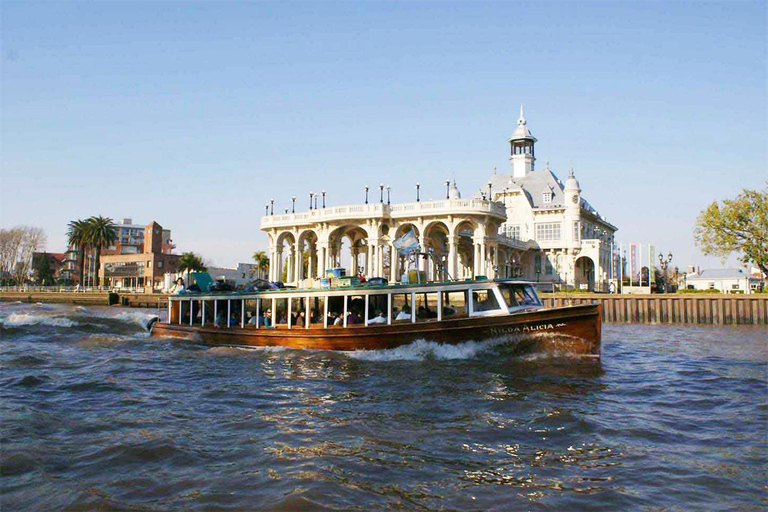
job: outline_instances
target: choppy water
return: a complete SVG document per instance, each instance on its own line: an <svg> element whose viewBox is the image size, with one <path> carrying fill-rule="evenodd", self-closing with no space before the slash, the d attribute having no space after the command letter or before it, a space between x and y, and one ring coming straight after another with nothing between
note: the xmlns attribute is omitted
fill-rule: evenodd
<svg viewBox="0 0 768 512"><path fill-rule="evenodd" d="M605 325L602 366L501 357L492 347L471 343L451 348L422 343L396 350L348 354L285 350L213 349L148 337L143 329L151 311L42 305L0 304L2 479L1 510L290 510L371 509L542 510L765 510L768 506L768 333L764 327Z"/></svg>

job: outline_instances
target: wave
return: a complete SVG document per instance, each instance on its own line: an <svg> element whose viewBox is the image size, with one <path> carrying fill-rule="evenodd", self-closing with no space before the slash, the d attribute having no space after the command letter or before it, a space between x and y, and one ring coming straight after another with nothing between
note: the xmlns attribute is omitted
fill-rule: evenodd
<svg viewBox="0 0 768 512"><path fill-rule="evenodd" d="M14 304L0 310L0 327L7 329L26 329L38 327L48 327L103 332L146 331L150 323L157 315L146 311L117 309L108 308L42 304L34 305L23 304L19 305Z"/></svg>
<svg viewBox="0 0 768 512"><path fill-rule="evenodd" d="M503 339L493 339L480 342L472 340L456 344L448 344L422 340L417 340L409 344L390 349L374 350L357 350L343 353L347 356L355 359L367 361L423 361L428 359L445 360L461 360L472 359L488 353L494 352L496 347L507 341Z"/></svg>
<svg viewBox="0 0 768 512"><path fill-rule="evenodd" d="M74 327L79 325L79 323L66 317L62 317L42 315L26 313L13 313L4 318L0 317L0 325L7 328L41 325L56 327Z"/></svg>

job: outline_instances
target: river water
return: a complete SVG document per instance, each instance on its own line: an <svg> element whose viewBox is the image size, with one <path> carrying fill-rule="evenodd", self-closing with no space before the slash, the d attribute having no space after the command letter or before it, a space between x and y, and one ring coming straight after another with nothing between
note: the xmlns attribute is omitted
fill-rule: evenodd
<svg viewBox="0 0 768 512"><path fill-rule="evenodd" d="M423 342L394 350L346 354L275 349L208 348L147 336L144 327L152 311L50 305L0 304L2 480L1 510L372 510L377 509L530 510L765 510L768 506L768 332L765 327L604 325L602 365L501 356L494 347L470 342L451 348Z"/></svg>

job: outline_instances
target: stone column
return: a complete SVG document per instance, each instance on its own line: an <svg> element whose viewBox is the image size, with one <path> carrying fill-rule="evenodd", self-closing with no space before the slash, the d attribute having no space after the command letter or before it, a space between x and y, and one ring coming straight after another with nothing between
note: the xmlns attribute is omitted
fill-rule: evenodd
<svg viewBox="0 0 768 512"><path fill-rule="evenodd" d="M448 253L447 271L452 279L457 279L458 277L457 259L458 255L458 237L454 236L449 236L447 240L449 252Z"/></svg>
<svg viewBox="0 0 768 512"><path fill-rule="evenodd" d="M388 248L390 255L390 277L389 282L394 283L398 281L398 269L399 255L394 247L390 241Z"/></svg>
<svg viewBox="0 0 768 512"><path fill-rule="evenodd" d="M295 254L294 267L294 281L299 282L302 278L302 252L298 246L294 250Z"/></svg>

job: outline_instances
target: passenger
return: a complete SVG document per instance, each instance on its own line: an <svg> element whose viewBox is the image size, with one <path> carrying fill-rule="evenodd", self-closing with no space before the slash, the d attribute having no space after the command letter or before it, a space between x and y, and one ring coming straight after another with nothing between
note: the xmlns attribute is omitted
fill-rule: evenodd
<svg viewBox="0 0 768 512"><path fill-rule="evenodd" d="M341 315L337 313L333 312L335 313L332 313L334 317L333 325L343 325L343 319Z"/></svg>
<svg viewBox="0 0 768 512"><path fill-rule="evenodd" d="M375 317L370 319L369 318L368 325L377 324L384 324L388 321L387 320L382 311L377 311Z"/></svg>
<svg viewBox="0 0 768 512"><path fill-rule="evenodd" d="M306 318L305 313L304 311L300 311L295 317L293 321L293 325L297 327L305 327L306 325Z"/></svg>
<svg viewBox="0 0 768 512"><path fill-rule="evenodd" d="M179 277L174 285L171 289L171 294L178 295L180 295L185 293L185 288L184 279L180 277Z"/></svg>
<svg viewBox="0 0 768 512"><path fill-rule="evenodd" d="M187 288L187 292L201 292L201 289L194 278L191 278L192 284Z"/></svg>
<svg viewBox="0 0 768 512"><path fill-rule="evenodd" d="M352 311L348 313L347 324L357 324L361 323L360 317L359 316L356 312Z"/></svg>
<svg viewBox="0 0 768 512"><path fill-rule="evenodd" d="M406 311L406 307L402 307L404 308L396 315L395 320L398 321L409 320L412 318L411 317L410 313ZM393 316L394 314L394 309L393 311Z"/></svg>
<svg viewBox="0 0 768 512"><path fill-rule="evenodd" d="M263 326L267 328L273 328L272 321L272 313L271 309L266 309L268 310L264 313L263 320Z"/></svg>

